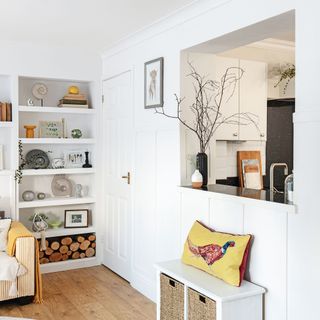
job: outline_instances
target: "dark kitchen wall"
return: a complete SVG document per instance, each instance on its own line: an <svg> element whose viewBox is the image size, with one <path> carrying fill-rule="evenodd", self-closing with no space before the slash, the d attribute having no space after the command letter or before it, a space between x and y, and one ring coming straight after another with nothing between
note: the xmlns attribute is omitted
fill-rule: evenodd
<svg viewBox="0 0 320 320"><path fill-rule="evenodd" d="M292 171L293 167L293 115L295 107L295 103L294 99L287 100L283 99L284 100L272 100L268 101L267 116L267 132L266 155L266 175L264 178L264 184L265 188L269 188L270 166L272 163L279 162L284 162L288 164L289 170L289 175ZM283 172L283 168L275 168L274 185L278 190L283 190L285 177Z"/></svg>

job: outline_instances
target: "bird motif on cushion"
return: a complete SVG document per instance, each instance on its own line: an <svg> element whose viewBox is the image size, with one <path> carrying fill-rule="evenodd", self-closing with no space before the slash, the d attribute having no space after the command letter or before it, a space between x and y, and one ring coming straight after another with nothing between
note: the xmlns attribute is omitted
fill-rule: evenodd
<svg viewBox="0 0 320 320"><path fill-rule="evenodd" d="M226 253L229 247L234 247L236 242L232 241L228 241L222 246L215 244L210 244L202 246L197 246L193 244L189 238L187 240L189 249L194 255L198 257L202 257L204 259L208 266L210 266L222 258Z"/></svg>

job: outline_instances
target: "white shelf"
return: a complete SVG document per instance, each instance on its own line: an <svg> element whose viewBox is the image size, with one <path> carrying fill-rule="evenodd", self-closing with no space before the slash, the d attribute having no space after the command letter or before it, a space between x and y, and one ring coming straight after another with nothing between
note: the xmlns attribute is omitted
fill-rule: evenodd
<svg viewBox="0 0 320 320"><path fill-rule="evenodd" d="M232 301L257 295L261 295L267 291L264 288L244 280L242 282L240 287L237 287L227 284L223 281L207 273L193 267L185 264L180 260L173 260L156 264L156 269L160 272L165 274L175 279L189 287L201 293L218 302Z"/></svg>
<svg viewBox="0 0 320 320"><path fill-rule="evenodd" d="M49 107L23 106L19 106L18 108L19 112L23 112L42 113L58 113L81 114L86 114L86 115L90 114L94 114L97 113L95 109L75 108L55 107Z"/></svg>
<svg viewBox="0 0 320 320"><path fill-rule="evenodd" d="M12 128L13 126L13 122L9 121L5 122L6 121L0 121L0 128Z"/></svg>
<svg viewBox="0 0 320 320"><path fill-rule="evenodd" d="M18 206L20 209L25 208L34 208L45 207L58 206L73 205L84 204L95 203L95 198L91 197L86 197L80 198L70 197L68 198L50 198L42 200L30 201L23 201L19 202Z"/></svg>
<svg viewBox="0 0 320 320"><path fill-rule="evenodd" d="M0 176L9 176L14 175L14 171L12 170L0 170Z"/></svg>
<svg viewBox="0 0 320 320"><path fill-rule="evenodd" d="M95 169L93 168L66 168L62 169L27 169L22 171L24 177L25 176L35 176L48 175L67 174L91 174L95 173Z"/></svg>
<svg viewBox="0 0 320 320"><path fill-rule="evenodd" d="M96 232L94 227L82 228L60 228L62 227L55 229L48 229L46 232L46 238L56 237L63 236L67 236L79 234L95 233ZM40 233L37 232L33 232L33 235L38 239L40 239L41 238Z"/></svg>
<svg viewBox="0 0 320 320"><path fill-rule="evenodd" d="M70 139L60 138L19 138L20 141L24 144L93 144L95 143L95 139L85 139L79 138L81 139L76 139L68 138Z"/></svg>
<svg viewBox="0 0 320 320"><path fill-rule="evenodd" d="M96 266L100 264L98 259L95 255L95 257L79 259L72 260L72 259L64 261L49 263L40 265L41 272L42 274L46 273L57 272L76 269L89 267Z"/></svg>

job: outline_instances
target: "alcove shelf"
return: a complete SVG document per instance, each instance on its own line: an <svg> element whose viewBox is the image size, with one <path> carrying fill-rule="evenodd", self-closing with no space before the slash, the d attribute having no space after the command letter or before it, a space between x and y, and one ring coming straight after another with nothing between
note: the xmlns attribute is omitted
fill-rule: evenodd
<svg viewBox="0 0 320 320"><path fill-rule="evenodd" d="M52 263L44 264L40 265L41 272L42 274L47 273L63 271L94 266L98 265L99 261L97 257L93 257L89 258L63 261Z"/></svg>
<svg viewBox="0 0 320 320"><path fill-rule="evenodd" d="M79 198L71 197L69 198L50 198L42 200L32 201L20 201L18 204L18 208L22 209L23 208L36 208L45 207L60 206L71 205L86 204L95 203L96 201L97 200L93 197L85 197Z"/></svg>
<svg viewBox="0 0 320 320"><path fill-rule="evenodd" d="M76 235L80 234L93 233L95 232L95 228L94 227L80 228L65 228L61 227L59 228L46 230L46 236L47 238L63 236ZM42 237L41 236L39 232L33 232L33 236L34 234L35 238L39 239Z"/></svg>
<svg viewBox="0 0 320 320"><path fill-rule="evenodd" d="M13 128L13 123L8 121L7 122L1 121L0 122L0 128Z"/></svg>
<svg viewBox="0 0 320 320"><path fill-rule="evenodd" d="M62 169L28 169L22 170L23 175L26 176L36 176L47 175L66 174L94 174L96 169L92 168L64 168Z"/></svg>
<svg viewBox="0 0 320 320"><path fill-rule="evenodd" d="M20 141L24 144L78 144L93 144L96 142L95 139L89 138L90 139L82 138L77 139L67 138L19 138Z"/></svg>
<svg viewBox="0 0 320 320"><path fill-rule="evenodd" d="M96 110L91 108L85 109L86 108L81 108L53 107L46 106L42 107L28 106L19 106L18 110L20 111L18 112L31 113L57 113L61 114L62 113L66 113L84 115L92 115L96 114Z"/></svg>

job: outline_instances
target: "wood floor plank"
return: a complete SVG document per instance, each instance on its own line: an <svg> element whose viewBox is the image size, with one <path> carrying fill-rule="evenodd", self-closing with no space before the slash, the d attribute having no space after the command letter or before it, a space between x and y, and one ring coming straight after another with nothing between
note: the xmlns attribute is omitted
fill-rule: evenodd
<svg viewBox="0 0 320 320"><path fill-rule="evenodd" d="M136 291L123 279L116 275L108 269L102 266L94 267L48 274L43 275L44 295L44 303L40 305L32 304L24 306L19 306L11 304L4 304L0 305L0 316L23 317L34 319L59 320L106 320L152 320L156 318L156 309L155 304Z"/></svg>

